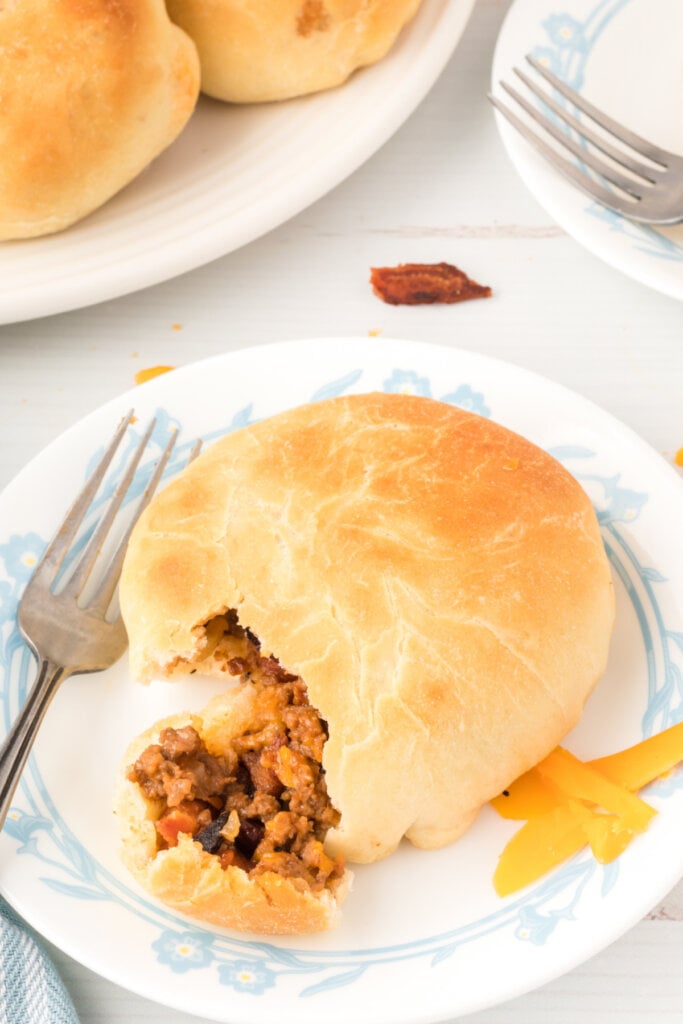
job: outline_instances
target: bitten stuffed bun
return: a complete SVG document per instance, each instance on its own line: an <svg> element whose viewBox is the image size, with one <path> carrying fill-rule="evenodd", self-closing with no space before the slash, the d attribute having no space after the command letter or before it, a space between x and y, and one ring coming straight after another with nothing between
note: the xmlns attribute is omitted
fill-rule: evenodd
<svg viewBox="0 0 683 1024"><path fill-rule="evenodd" d="M352 877L342 856L329 857L323 848L327 831L340 820L327 795L321 761L325 737L324 725L308 703L304 683L281 669L273 659L264 658L232 615L225 619L233 654L250 681L214 700L200 713L169 717L133 741L127 752L115 802L122 829L124 862L145 888L173 908L218 925L267 934L297 934L334 928Z"/></svg>
<svg viewBox="0 0 683 1024"><path fill-rule="evenodd" d="M205 890L234 908L222 920L237 927L250 890L269 875L284 878L303 895L337 904L347 887L344 861L370 862L391 853L404 836L418 847L435 848L454 841L471 824L481 806L548 753L574 725L605 667L614 614L613 588L594 510L578 482L549 454L495 422L422 397L377 393L343 397L302 406L231 433L206 451L153 500L132 534L121 582L121 606L129 633L131 674L140 681L197 671L226 678L226 691L194 728L209 757L224 756L224 779L208 797L170 754L177 741L168 733L166 751L156 728L127 758L122 792L136 798L124 813L129 865L152 891L173 903L173 888L186 885L180 908L206 918ZM186 798L202 821L178 826L178 845L167 815ZM230 803L241 784L248 802L264 791L263 814ZM195 837L218 820L221 836L213 854ZM168 799L163 776L186 783ZM185 851L192 851L193 870L185 870ZM263 700L276 717L254 709ZM283 842L271 845L280 821Z"/></svg>

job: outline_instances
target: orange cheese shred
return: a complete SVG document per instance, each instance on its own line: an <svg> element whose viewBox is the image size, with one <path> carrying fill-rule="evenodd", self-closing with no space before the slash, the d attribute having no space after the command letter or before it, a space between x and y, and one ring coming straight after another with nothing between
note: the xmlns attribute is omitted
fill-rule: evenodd
<svg viewBox="0 0 683 1024"><path fill-rule="evenodd" d="M589 762L592 767L616 783L635 792L674 769L683 759L683 721L624 750Z"/></svg>
<svg viewBox="0 0 683 1024"><path fill-rule="evenodd" d="M587 843L580 815L573 802L555 807L547 813L529 820L515 834L506 846L498 862L493 878L494 887L499 896L506 896L533 882L581 850Z"/></svg>
<svg viewBox="0 0 683 1024"><path fill-rule="evenodd" d="M504 792L489 802L502 818L516 820L528 820L546 814L562 802L563 797L550 782L542 778L538 771L534 768L519 777Z"/></svg>
<svg viewBox="0 0 683 1024"><path fill-rule="evenodd" d="M597 861L605 865L617 858L636 835L644 831L657 811L635 794L645 786L671 771L683 761L683 726L682 722L631 747L608 756L584 762L562 747L557 747L538 765L515 780L504 792L490 802L503 818L527 821L504 847L492 879L497 893L503 897L537 880L550 870L588 845Z"/></svg>
<svg viewBox="0 0 683 1024"><path fill-rule="evenodd" d="M610 814L598 814L589 811L582 821L585 837L596 860L602 864L610 863L622 853L634 837L634 833L623 825L623 821L619 816Z"/></svg>
<svg viewBox="0 0 683 1024"><path fill-rule="evenodd" d="M624 821L625 826L634 832L643 832L656 812L645 802L628 790L612 782L597 770L581 761L565 749L558 747L536 767L542 778L547 778L569 798L583 800L620 816Z"/></svg>
<svg viewBox="0 0 683 1024"><path fill-rule="evenodd" d="M134 376L135 384L138 385L142 384L156 377L171 371L176 368L172 366L160 365L142 369L136 372Z"/></svg>

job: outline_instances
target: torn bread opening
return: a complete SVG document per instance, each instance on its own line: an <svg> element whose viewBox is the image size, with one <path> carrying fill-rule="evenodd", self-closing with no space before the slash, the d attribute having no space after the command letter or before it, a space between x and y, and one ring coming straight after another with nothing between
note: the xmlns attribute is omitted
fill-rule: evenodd
<svg viewBox="0 0 683 1024"><path fill-rule="evenodd" d="M147 800L154 802L158 852L176 846L181 835L188 835L225 868L238 867L254 878L269 871L295 881L314 892L336 889L344 875L344 859L327 856L323 846L327 832L339 823L340 816L328 797L322 761L328 726L309 703L304 680L286 671L274 656L262 656L259 640L239 623L236 613L232 611L208 621L203 628L206 638L199 658L211 658L214 668L241 679L252 692L249 726L215 750L193 725L162 728L157 741L146 747L127 771L128 780L138 785Z"/></svg>

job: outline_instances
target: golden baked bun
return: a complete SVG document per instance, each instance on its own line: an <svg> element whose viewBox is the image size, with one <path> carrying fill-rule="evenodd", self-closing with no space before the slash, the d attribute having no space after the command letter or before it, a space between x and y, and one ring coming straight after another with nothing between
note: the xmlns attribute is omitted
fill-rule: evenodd
<svg viewBox="0 0 683 1024"><path fill-rule="evenodd" d="M194 44L168 17L162 0L26 0L0 5L0 221L0 240L25 238L58 232L96 209L138 175L177 136L194 110L199 88L199 66Z"/></svg>
<svg viewBox="0 0 683 1024"><path fill-rule="evenodd" d="M356 69L376 62L388 52L402 28L418 10L420 0L276 0L167 0L170 17L193 38L199 51L202 73L202 91L219 100L246 103L284 99L330 88L342 84Z"/></svg>
<svg viewBox="0 0 683 1024"><path fill-rule="evenodd" d="M329 732L322 760L329 795L342 820L327 836L326 851L363 863L390 854L404 835L418 847L435 848L455 840L473 820L481 806L548 753L578 721L587 698L605 669L614 614L613 586L594 510L578 482L552 456L500 425L447 404L420 397L379 393L341 397L296 408L234 432L214 444L153 500L133 531L121 579L121 608L129 631L131 671L141 681L195 670L230 677L231 654L222 647L223 617L228 608L284 669L300 677Z"/></svg>

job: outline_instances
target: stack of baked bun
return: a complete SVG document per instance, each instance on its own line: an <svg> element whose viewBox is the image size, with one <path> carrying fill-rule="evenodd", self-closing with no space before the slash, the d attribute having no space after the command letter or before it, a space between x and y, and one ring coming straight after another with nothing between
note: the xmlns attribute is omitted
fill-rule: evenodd
<svg viewBox="0 0 683 1024"><path fill-rule="evenodd" d="M371 862L392 853L404 836L419 848L438 848L459 838L483 805L550 752L575 724L606 663L614 613L613 588L594 510L580 485L557 461L525 439L491 421L429 398L374 393L331 399L293 409L232 433L208 449L156 497L133 530L121 582L121 608L129 631L131 672L140 681L198 673L225 678L226 689L203 710L167 718L133 741L124 759L116 798L125 862L146 890L176 909L212 923L263 933L298 933L334 926L351 878L347 862Z"/></svg>
<svg viewBox="0 0 683 1024"><path fill-rule="evenodd" d="M12 0L0 4L0 223L0 240L34 237L62 230L101 206L134 178L177 137L194 111L200 89L221 100L244 102L281 99L339 85L357 68L382 58L421 0L210 0L170 0L167 10L163 0Z"/></svg>

